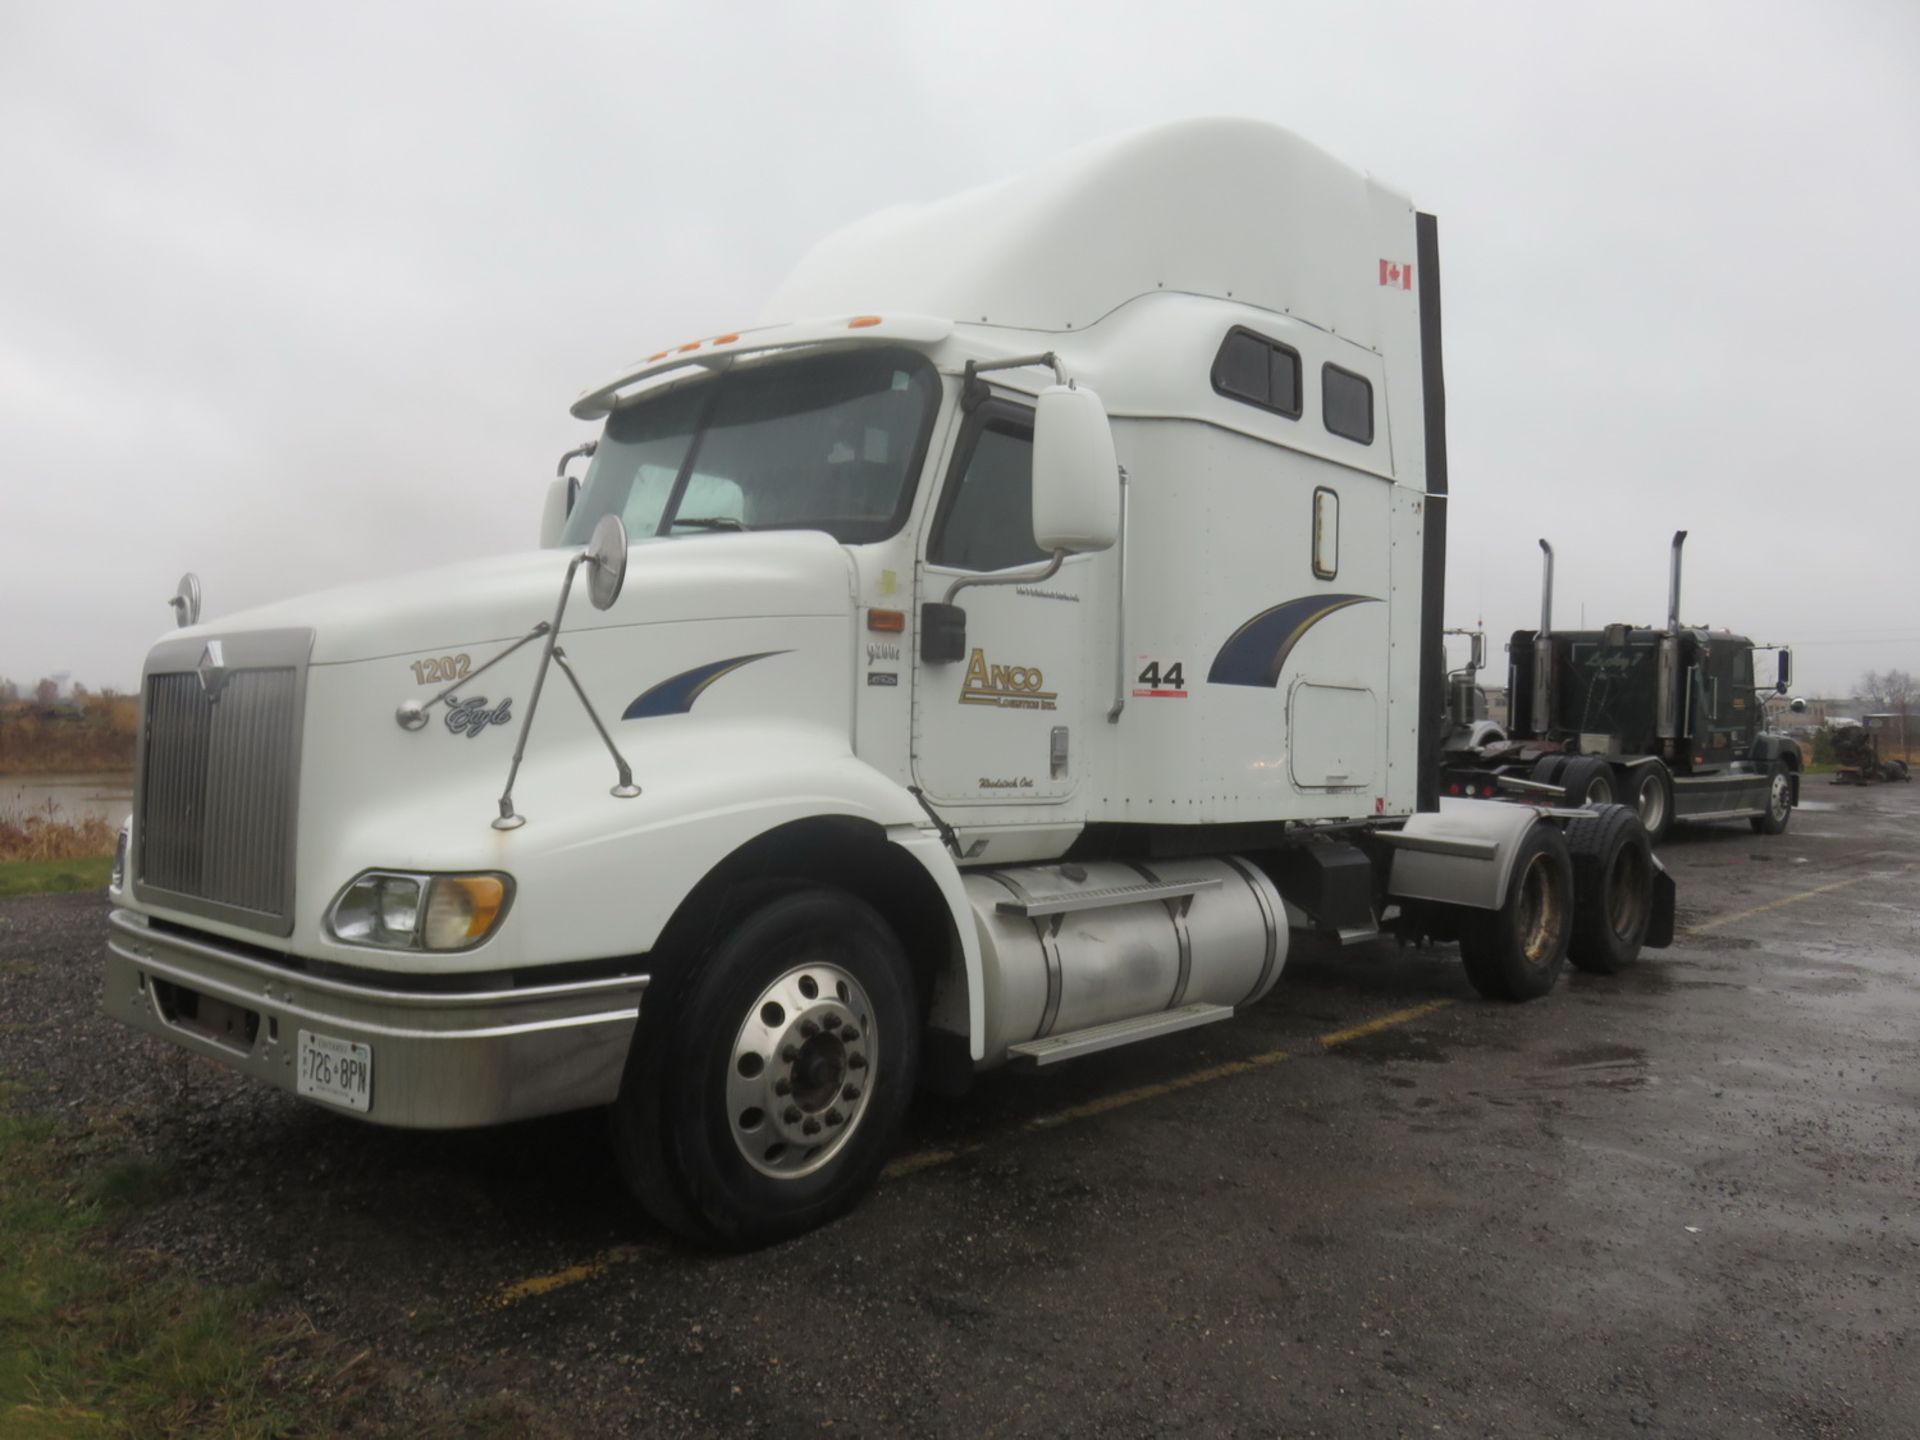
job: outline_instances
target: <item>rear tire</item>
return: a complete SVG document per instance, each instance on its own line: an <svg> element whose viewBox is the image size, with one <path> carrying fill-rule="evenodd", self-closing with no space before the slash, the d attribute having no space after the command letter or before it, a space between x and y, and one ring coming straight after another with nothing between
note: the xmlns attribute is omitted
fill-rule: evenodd
<svg viewBox="0 0 1920 1440"><path fill-rule="evenodd" d="M699 1243L734 1249L754 1248L814 1229L848 1210L874 1182L897 1136L918 1070L920 1038L911 972L899 940L872 906L840 890L813 887L780 895L747 912L669 992L648 997L623 1086L611 1114L616 1154L633 1193L661 1224Z"/></svg>
<svg viewBox="0 0 1920 1440"><path fill-rule="evenodd" d="M1788 827L1791 814L1791 781L1786 767L1776 763L1772 771L1768 789L1767 808L1763 813L1750 819L1750 825L1756 833L1772 835L1783 833Z"/></svg>
<svg viewBox="0 0 1920 1440"><path fill-rule="evenodd" d="M1566 805L1578 807L1614 804L1619 789L1612 766L1606 760L1589 756L1577 756L1568 759L1558 772L1558 778L1553 782L1562 786L1566 793Z"/></svg>
<svg viewBox="0 0 1920 1440"><path fill-rule="evenodd" d="M1558 784L1557 776L1570 757L1555 754L1543 756L1535 761L1529 777L1532 781L1545 784Z"/></svg>
<svg viewBox="0 0 1920 1440"><path fill-rule="evenodd" d="M1492 911L1462 910L1459 924L1461 953L1470 983L1484 998L1514 1001L1530 1000L1549 993L1565 966L1574 905L1572 867L1566 840L1554 826L1544 821L1534 824L1519 844L1502 906Z"/></svg>
<svg viewBox="0 0 1920 1440"><path fill-rule="evenodd" d="M1674 816L1674 792L1671 776L1663 764L1656 760L1629 771L1624 801L1636 810L1652 847L1661 844L1670 832Z"/></svg>
<svg viewBox="0 0 1920 1440"><path fill-rule="evenodd" d="M1600 807L1592 820L1573 820L1566 834L1574 875L1574 906L1569 958L1576 968L1590 973L1615 974L1632 963L1639 955L1651 920L1654 891L1652 844L1636 810L1623 804Z"/></svg>

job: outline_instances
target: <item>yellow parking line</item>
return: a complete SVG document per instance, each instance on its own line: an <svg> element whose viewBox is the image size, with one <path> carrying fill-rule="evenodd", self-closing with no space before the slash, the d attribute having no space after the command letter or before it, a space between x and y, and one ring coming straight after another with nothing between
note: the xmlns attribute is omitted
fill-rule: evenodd
<svg viewBox="0 0 1920 1440"><path fill-rule="evenodd" d="M1164 1081L1134 1087L1026 1119L1017 1128L1022 1132L1042 1132L1206 1084L1274 1066L1293 1058L1292 1051L1275 1050L1228 1061ZM585 1263L521 1281L500 1291L494 1303L504 1308L597 1277L617 1265L633 1262L646 1252L643 1246L623 1245L610 1248ZM1428 1015L1453 1003L1452 999L1439 999L1387 1014L1369 1022L1315 1037L1318 1045L1325 1051ZM986 1151L990 1143L982 1141L918 1152L892 1160L882 1171L883 1179L896 1180Z"/></svg>
<svg viewBox="0 0 1920 1440"><path fill-rule="evenodd" d="M1328 1049L1411 1021L1432 1013L1453 1003L1452 999L1439 999L1392 1013L1354 1027L1318 1037L1318 1043Z"/></svg>
<svg viewBox="0 0 1920 1440"><path fill-rule="evenodd" d="M1700 934L1730 923L1755 916L1804 901L1817 896L1883 876L1889 872L1879 871L1852 876L1782 898L1742 911L1720 916L1689 927L1680 933L1686 935ZM1915 868L1910 865L1901 867L1894 873Z"/></svg>
<svg viewBox="0 0 1920 1440"><path fill-rule="evenodd" d="M593 1278L618 1265L632 1263L645 1253L644 1248L636 1245L617 1245L596 1255L591 1261L548 1274L528 1278L502 1289L496 1298L496 1305L503 1307Z"/></svg>

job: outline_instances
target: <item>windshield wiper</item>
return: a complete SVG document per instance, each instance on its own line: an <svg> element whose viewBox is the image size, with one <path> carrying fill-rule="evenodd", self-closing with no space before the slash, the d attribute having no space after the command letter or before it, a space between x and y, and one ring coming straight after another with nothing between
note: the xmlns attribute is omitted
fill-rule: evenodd
<svg viewBox="0 0 1920 1440"><path fill-rule="evenodd" d="M711 530L747 531L749 527L742 521L733 517L721 516L695 517L675 516L669 524L673 526L687 526Z"/></svg>

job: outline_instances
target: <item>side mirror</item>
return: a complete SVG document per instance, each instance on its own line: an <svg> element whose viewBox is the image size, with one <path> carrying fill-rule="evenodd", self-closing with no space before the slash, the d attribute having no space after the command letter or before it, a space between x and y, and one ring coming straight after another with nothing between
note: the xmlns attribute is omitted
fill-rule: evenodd
<svg viewBox="0 0 1920 1440"><path fill-rule="evenodd" d="M1120 505L1118 466L1110 424L1100 398L1089 389L1057 385L1043 389L1036 402L1033 451L1032 514L1035 541L1043 551L1096 552L1110 548L1118 540Z"/></svg>
<svg viewBox="0 0 1920 1440"><path fill-rule="evenodd" d="M1777 660L1778 664L1775 690L1777 694L1785 695L1788 691L1791 678L1791 651L1783 649L1778 652Z"/></svg>
<svg viewBox="0 0 1920 1440"><path fill-rule="evenodd" d="M1485 632L1475 630L1471 635L1470 668L1477 671L1485 667Z"/></svg>
<svg viewBox="0 0 1920 1440"><path fill-rule="evenodd" d="M540 548L552 548L558 545L570 513L578 482L563 476L549 482L542 510L540 532Z"/></svg>
<svg viewBox="0 0 1920 1440"><path fill-rule="evenodd" d="M921 658L928 663L954 663L966 658L966 611L961 606L939 602L927 602L921 608L920 624Z"/></svg>

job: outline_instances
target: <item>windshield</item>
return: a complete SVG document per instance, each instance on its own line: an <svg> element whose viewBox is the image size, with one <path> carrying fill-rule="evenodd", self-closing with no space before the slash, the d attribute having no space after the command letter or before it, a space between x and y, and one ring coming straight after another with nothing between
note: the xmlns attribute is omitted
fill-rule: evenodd
<svg viewBox="0 0 1920 1440"><path fill-rule="evenodd" d="M727 370L716 379L672 389L612 413L562 538L565 545L583 544L602 515L619 514L632 538L740 529L817 529L846 544L877 541L895 532L904 517L936 407L939 381L930 364L914 352L868 350Z"/></svg>

